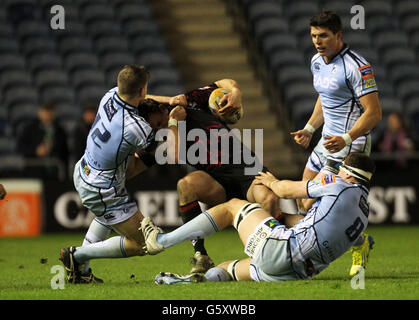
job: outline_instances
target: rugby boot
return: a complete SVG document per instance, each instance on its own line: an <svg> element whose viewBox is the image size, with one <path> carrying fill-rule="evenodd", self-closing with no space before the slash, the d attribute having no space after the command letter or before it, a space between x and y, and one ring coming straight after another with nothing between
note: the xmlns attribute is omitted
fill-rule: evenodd
<svg viewBox="0 0 419 320"><path fill-rule="evenodd" d="M363 233L364 237L364 242L359 246L354 246L351 248L352 260L352 265L349 274L352 277L358 274L362 267L365 269L368 262L368 258L371 250L372 250L373 246L375 243L373 239L369 234Z"/></svg>
<svg viewBox="0 0 419 320"><path fill-rule="evenodd" d="M193 266L190 272L191 274L198 273L204 273L210 269L211 268L215 266L214 263L208 255L202 255L200 251L195 252L193 259L192 257L191 259L191 263Z"/></svg>

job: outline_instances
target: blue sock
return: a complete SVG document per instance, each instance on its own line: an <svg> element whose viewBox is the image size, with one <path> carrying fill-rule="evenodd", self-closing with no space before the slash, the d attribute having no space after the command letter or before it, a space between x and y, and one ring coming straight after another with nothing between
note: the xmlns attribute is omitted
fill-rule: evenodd
<svg viewBox="0 0 419 320"><path fill-rule="evenodd" d="M218 231L218 227L212 216L207 212L203 212L195 218L180 227L169 233L161 234L157 235L157 241L165 248L175 245L188 240L198 239L196 238L202 239Z"/></svg>

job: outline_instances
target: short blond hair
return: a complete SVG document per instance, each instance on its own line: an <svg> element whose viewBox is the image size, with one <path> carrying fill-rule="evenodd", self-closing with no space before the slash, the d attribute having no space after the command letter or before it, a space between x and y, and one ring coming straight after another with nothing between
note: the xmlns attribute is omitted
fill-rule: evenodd
<svg viewBox="0 0 419 320"><path fill-rule="evenodd" d="M121 70L118 75L117 82L118 87L118 91L121 95L125 95L129 98L133 98L140 93L143 88L145 88L150 78L150 74L144 66L134 65L125 65Z"/></svg>

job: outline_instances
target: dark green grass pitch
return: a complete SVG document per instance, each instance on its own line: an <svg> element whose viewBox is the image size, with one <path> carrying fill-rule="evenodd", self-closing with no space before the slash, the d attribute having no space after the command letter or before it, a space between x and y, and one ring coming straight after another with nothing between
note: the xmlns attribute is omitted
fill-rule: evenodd
<svg viewBox="0 0 419 320"><path fill-rule="evenodd" d="M44 235L39 237L18 239L0 239L0 299L129 299L152 300L210 300L217 299L224 300L343 299L419 299L419 226L409 227L382 226L384 227L370 227L367 231L375 237L376 245L371 254L370 259L365 275L365 288L354 290L351 286L351 279L348 274L352 258L348 252L334 262L313 280L272 283L241 282L184 284L167 286L154 284L154 276L161 271L169 271L179 273L185 273L190 269L189 260L192 254L192 248L189 242L171 248L156 256L137 257L122 259L109 259L95 260L91 264L95 274L105 280L105 284L87 285L75 285L65 284L64 289L51 289L51 280L55 274L50 271L56 265L61 265L58 258L60 248L72 245L79 245L82 241L84 234L64 234ZM242 245L234 229L229 229L212 236L206 240L208 250L216 263L245 257Z"/></svg>

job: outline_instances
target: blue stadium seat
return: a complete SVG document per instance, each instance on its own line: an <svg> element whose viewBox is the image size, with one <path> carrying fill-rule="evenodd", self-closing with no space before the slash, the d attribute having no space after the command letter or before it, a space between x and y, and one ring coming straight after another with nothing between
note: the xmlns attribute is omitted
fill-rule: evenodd
<svg viewBox="0 0 419 320"><path fill-rule="evenodd" d="M294 82L288 85L285 90L284 95L285 101L288 108L293 108L296 103L301 100L312 100L312 106L314 106L317 98L317 94L315 91L311 82L305 82L301 81L299 82Z"/></svg>
<svg viewBox="0 0 419 320"><path fill-rule="evenodd" d="M262 19L271 18L275 18L279 19L283 17L283 13L281 5L277 2L269 1L259 1L249 5L247 8L247 16L250 22L253 23Z"/></svg>
<svg viewBox="0 0 419 320"><path fill-rule="evenodd" d="M105 76L102 70L100 69L80 69L72 73L71 77L73 86L77 89L79 89L85 86L92 85L97 85L104 86L105 84Z"/></svg>
<svg viewBox="0 0 419 320"><path fill-rule="evenodd" d="M419 80L419 64L413 64L405 63L407 64L402 64L396 65L390 68L389 73L393 82L397 84L398 83L407 79L414 79ZM419 92L419 87L418 90Z"/></svg>
<svg viewBox="0 0 419 320"><path fill-rule="evenodd" d="M380 64L376 64L372 66L374 74L375 79L378 81L387 79L388 75L387 74L387 69L383 66Z"/></svg>
<svg viewBox="0 0 419 320"><path fill-rule="evenodd" d="M132 37L142 35L153 35L156 37L160 36L159 35L159 29L156 23L152 20L127 20L129 21L123 23L123 26L124 34L128 36L128 37Z"/></svg>
<svg viewBox="0 0 419 320"><path fill-rule="evenodd" d="M308 82L312 82L312 75L310 71L308 66L298 65L294 66L286 66L282 68L276 73L276 77L283 90L287 91L288 85L295 83Z"/></svg>
<svg viewBox="0 0 419 320"><path fill-rule="evenodd" d="M122 32L121 31L121 25L117 23L115 23L115 20L107 20L101 19L103 20L95 20L87 24L87 29L92 38L95 39L102 36L121 36ZM126 30L124 30L125 34Z"/></svg>
<svg viewBox="0 0 419 320"><path fill-rule="evenodd" d="M39 98L37 90L32 87L26 86L18 86L20 87L15 87L11 88L4 93L4 98L3 103L6 107L10 109L11 108L15 105L24 103L37 104L39 100Z"/></svg>
<svg viewBox="0 0 419 320"><path fill-rule="evenodd" d="M330 10L338 14L339 16L346 15L350 14L352 6L354 6L355 2L351 0L342 1L340 0L332 0L330 1L325 1L321 6L321 8L323 8L327 10Z"/></svg>
<svg viewBox="0 0 419 320"><path fill-rule="evenodd" d="M52 34L59 39L70 36L82 36L80 37L86 36L87 32L85 25L81 22L77 20L66 20L65 23L65 29L55 30Z"/></svg>
<svg viewBox="0 0 419 320"><path fill-rule="evenodd" d="M26 21L21 21L15 30L17 35L20 39L21 41L25 41L28 37L38 36L47 38L52 32L52 31L53 30L49 29L49 24L42 21L34 20L30 20Z"/></svg>
<svg viewBox="0 0 419 320"><path fill-rule="evenodd" d="M166 84L168 85L163 84L163 85L153 85L148 89L148 93L150 94L168 96L173 96L184 93L185 89L180 85L176 84Z"/></svg>
<svg viewBox="0 0 419 320"><path fill-rule="evenodd" d="M21 44L22 50L26 57L28 57L34 54L41 53L54 53L56 49L56 42L51 38L46 37L42 36L34 36L32 37L28 37L24 42L23 40Z"/></svg>
<svg viewBox="0 0 419 320"><path fill-rule="evenodd" d="M369 1L364 1L360 4L364 7L366 16L368 18L372 16L384 15L389 16L393 16L394 13L392 5L390 1L376 0L367 0Z"/></svg>
<svg viewBox="0 0 419 320"><path fill-rule="evenodd" d="M150 87L152 87L164 85L179 85L181 82L180 78L177 72L170 68L164 68L160 69L157 69L153 70L149 83Z"/></svg>
<svg viewBox="0 0 419 320"><path fill-rule="evenodd" d="M393 83L388 79L383 79L379 80L377 79L376 81L379 94L380 97L389 97L393 98L395 95L395 89Z"/></svg>
<svg viewBox="0 0 419 320"><path fill-rule="evenodd" d="M74 103L75 101L75 94L73 88L70 86L50 86L41 91L41 102L54 101L52 102L59 103Z"/></svg>
<svg viewBox="0 0 419 320"><path fill-rule="evenodd" d="M395 1L395 12L402 22L405 18L407 18L411 15L415 15L419 14L419 2L415 0L397 0L399 1Z"/></svg>
<svg viewBox="0 0 419 320"><path fill-rule="evenodd" d="M282 49L272 52L269 56L268 62L269 70L274 74L282 72L282 68L289 66L303 66L305 61L303 54L299 51L292 49Z"/></svg>
<svg viewBox="0 0 419 320"><path fill-rule="evenodd" d="M302 16L306 16L311 17L320 12L320 9L317 3L318 2L308 1L310 0L305 0L303 1L294 1L289 3L284 9L284 14L288 16L291 19L295 19ZM308 26L309 22L308 20L307 24Z"/></svg>
<svg viewBox="0 0 419 320"><path fill-rule="evenodd" d="M17 127L21 124L37 118L38 116L38 104L30 102L15 103L9 110L9 118L10 122L15 129L13 131L17 132L16 131L16 127Z"/></svg>
<svg viewBox="0 0 419 320"><path fill-rule="evenodd" d="M66 71L60 70L42 70L35 75L35 83L37 87L41 90L42 90L49 86L67 86L69 83L68 75Z"/></svg>
<svg viewBox="0 0 419 320"><path fill-rule="evenodd" d="M419 139L419 96L413 96L413 97L406 100L405 103L404 110L405 118L408 119L407 123L410 128L414 138Z"/></svg>
<svg viewBox="0 0 419 320"><path fill-rule="evenodd" d="M117 67L109 69L106 72L105 83L107 88L109 88L109 89L117 86L117 78L119 73L121 69L120 67Z"/></svg>
<svg viewBox="0 0 419 320"><path fill-rule="evenodd" d="M59 50L63 56L65 56L70 53L79 53L92 52L92 48L93 48L92 42L89 38L85 36L75 35L69 35L61 38L59 42Z"/></svg>
<svg viewBox="0 0 419 320"><path fill-rule="evenodd" d="M37 53L32 55L27 59L30 70L34 73L36 73L44 69L49 69L47 70L56 69L62 69L62 61L60 56L56 54L50 53Z"/></svg>
<svg viewBox="0 0 419 320"><path fill-rule="evenodd" d="M382 60L387 67L392 67L398 64L413 63L415 63L415 56L414 52L410 49L406 47L397 47L393 48L390 48L383 52L381 56Z"/></svg>
<svg viewBox="0 0 419 320"><path fill-rule="evenodd" d="M419 51L419 30L410 34L409 41L409 42L413 48L415 48L416 51Z"/></svg>
<svg viewBox="0 0 419 320"><path fill-rule="evenodd" d="M379 62L379 57L376 50L372 48L359 48L356 50L354 50L358 53L363 57L373 66L377 65Z"/></svg>
<svg viewBox="0 0 419 320"><path fill-rule="evenodd" d="M99 66L99 61L98 57L94 54L93 53L83 52L79 53L75 52L76 53L71 53L66 56L65 61L65 65L68 71L72 72L78 69L94 68L98 68Z"/></svg>
<svg viewBox="0 0 419 320"><path fill-rule="evenodd" d="M93 85L91 86L85 86L78 90L77 95L77 99L79 103L79 105L82 105L87 102L91 102L99 104L99 103L101 99L110 88L108 88L104 86Z"/></svg>
<svg viewBox="0 0 419 320"><path fill-rule="evenodd" d="M100 58L100 67L107 71L110 69L116 68L120 68L121 69L124 65L133 64L135 61L134 57L129 53L109 53L102 55Z"/></svg>
<svg viewBox="0 0 419 320"><path fill-rule="evenodd" d="M409 34L411 34L417 31L419 31L419 13L418 13L407 16L407 17L402 19L400 23L404 30Z"/></svg>
<svg viewBox="0 0 419 320"><path fill-rule="evenodd" d="M16 148L16 139L13 137L0 137L0 155L2 156L9 155L17 151Z"/></svg>
<svg viewBox="0 0 419 320"><path fill-rule="evenodd" d="M255 37L258 42L262 42L264 38L272 34L285 33L289 32L288 31L288 23L284 20L276 18L269 18L258 21L256 21L254 25L254 31Z"/></svg>
<svg viewBox="0 0 419 320"><path fill-rule="evenodd" d="M15 38L6 36L8 37L0 37L0 53L5 54L3 53L15 54L19 54L19 49L20 51L19 45Z"/></svg>
<svg viewBox="0 0 419 320"><path fill-rule="evenodd" d="M120 36L109 36L105 35L96 39L94 43L94 47L95 51L96 52L100 55L106 54L109 53L115 53L120 52L127 53L129 52L128 43L126 39Z"/></svg>
<svg viewBox="0 0 419 320"><path fill-rule="evenodd" d="M273 34L268 36L263 39L261 44L262 50L264 54L268 55L279 50L284 49L297 50L297 40L295 36L291 34L287 33L282 34L280 33L276 33L278 34Z"/></svg>
<svg viewBox="0 0 419 320"><path fill-rule="evenodd" d="M0 54L0 72L4 72L6 70L14 70L18 69L23 70L25 69L25 60L19 55L11 54L8 53L4 54Z"/></svg>
<svg viewBox="0 0 419 320"><path fill-rule="evenodd" d="M80 120L82 113L82 111L78 104L72 104L64 102L60 102L55 104L56 108L56 113L58 120L63 120L60 122L64 123L68 121L75 120L81 121Z"/></svg>
<svg viewBox="0 0 419 320"><path fill-rule="evenodd" d="M154 34L150 35L145 34L131 37L129 43L130 50L135 54L138 54L146 52L167 52L167 47L165 42L162 37L158 37Z"/></svg>
<svg viewBox="0 0 419 320"><path fill-rule="evenodd" d="M365 26L367 30L370 34L371 36L375 36L376 33L387 31L393 31L397 30L397 23L395 18L391 16L381 15L376 16L366 17Z"/></svg>
<svg viewBox="0 0 419 320"><path fill-rule="evenodd" d="M18 69L14 70L13 69L11 70L7 70L1 73L0 76L0 86L2 91L7 90L13 87L18 86L25 86L29 87L32 86L32 79L31 74L23 70Z"/></svg>
<svg viewBox="0 0 419 320"><path fill-rule="evenodd" d="M113 20L115 17L113 7L105 3L102 4L98 3L94 3L92 4L88 4L84 6L82 12L81 10L81 15L83 19L86 23L89 23L96 20Z"/></svg>
<svg viewBox="0 0 419 320"><path fill-rule="evenodd" d="M404 107L406 116L407 118L411 118L414 115L419 116L419 96L413 96L412 98L408 99L407 100Z"/></svg>
<svg viewBox="0 0 419 320"><path fill-rule="evenodd" d="M0 21L0 36L3 37L12 37L14 36L12 27L5 21Z"/></svg>
<svg viewBox="0 0 419 320"><path fill-rule="evenodd" d="M163 52L146 52L136 56L136 60L140 65L144 65L148 70L163 68L169 68L173 66L173 62L171 58L167 53Z"/></svg>
<svg viewBox="0 0 419 320"><path fill-rule="evenodd" d="M303 128L309 119L314 109L314 106L316 102L316 99L308 98L304 98L293 102L291 102L291 104L287 106L291 114L291 118L295 128L299 128L297 129Z"/></svg>
<svg viewBox="0 0 419 320"><path fill-rule="evenodd" d="M391 113L393 112L397 112L402 113L403 111L403 107L402 103L399 98L393 97L388 97L384 96L386 97L380 97L380 104L382 108L382 110L383 116L387 116Z"/></svg>
<svg viewBox="0 0 419 320"><path fill-rule="evenodd" d="M408 45L408 39L405 33L398 31L383 31L375 34L373 41L375 47L380 51L384 51L389 48L398 47L407 47Z"/></svg>
<svg viewBox="0 0 419 320"><path fill-rule="evenodd" d="M344 33L343 37L343 41L348 44L350 48L356 51L359 48L370 48L371 46L371 39L368 33L369 32L363 32L358 30L355 32Z"/></svg>
<svg viewBox="0 0 419 320"><path fill-rule="evenodd" d="M311 40L309 23L310 23L311 16L307 16L303 15L302 16L296 17L290 21L291 28L289 29L298 37L303 38L307 38Z"/></svg>
<svg viewBox="0 0 419 320"><path fill-rule="evenodd" d="M419 85L419 80L411 79L406 79L405 81L401 81L397 84L396 85L396 92L399 97L404 101L406 101L414 97L418 97L419 95L419 89L418 91Z"/></svg>
<svg viewBox="0 0 419 320"><path fill-rule="evenodd" d="M151 20L152 18L152 12L149 6L144 5L139 3L132 2L130 3L123 3L119 5L116 11L116 15L120 21L125 22L129 21L130 20Z"/></svg>

